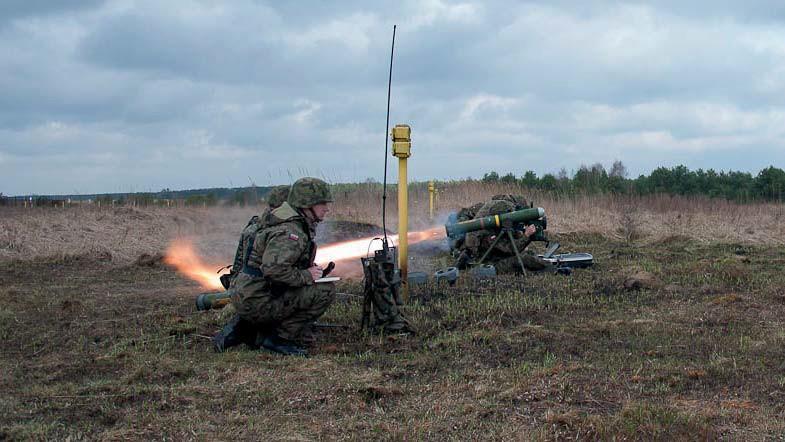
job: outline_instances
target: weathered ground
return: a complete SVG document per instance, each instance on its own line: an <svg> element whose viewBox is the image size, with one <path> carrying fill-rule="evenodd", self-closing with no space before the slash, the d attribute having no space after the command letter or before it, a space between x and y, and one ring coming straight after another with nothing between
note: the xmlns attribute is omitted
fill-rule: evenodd
<svg viewBox="0 0 785 442"><path fill-rule="evenodd" d="M361 335L357 330L360 307L356 297L342 296L323 320L347 327L323 329L309 359L297 359L241 349L223 354L212 353L208 337L219 329L219 312L196 313L193 300L200 288L157 263L150 267L109 263L92 254L2 263L0 284L0 439L190 439L215 440L420 439L745 440L777 439L785 433L785 303L782 276L785 250L782 246L707 244L676 236L645 245L590 234L564 234L559 238L568 250L594 252L598 264L571 276L533 275L525 279L503 278L491 283L460 282L457 286L417 288L407 312L420 333L412 338ZM358 284L342 284L340 293L359 293ZM436 256L433 265L446 263L448 258Z"/></svg>

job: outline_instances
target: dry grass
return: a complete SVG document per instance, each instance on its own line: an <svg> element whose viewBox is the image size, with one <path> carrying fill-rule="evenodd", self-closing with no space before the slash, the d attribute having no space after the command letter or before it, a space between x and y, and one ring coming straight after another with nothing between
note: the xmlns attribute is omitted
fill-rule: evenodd
<svg viewBox="0 0 785 442"><path fill-rule="evenodd" d="M653 247L610 241L595 235L564 235L565 247L591 251L598 259L597 265L566 278L553 275L530 275L525 279L503 277L489 284L462 279L453 287L430 285L413 290L413 302L405 308L419 335L409 338L371 336L356 331L361 302L350 297L334 304L322 320L347 328L322 330L308 361L241 349L215 355L207 338L219 329L220 312L195 312L193 303L198 287L165 267L111 267L109 263L27 261L0 273L0 435L0 439L87 440L343 440L771 440L785 432L782 371L785 309L779 281L783 247L745 247L749 259L736 262L737 246L703 245L694 241L663 243ZM623 288L632 264L653 274L663 287ZM359 293L359 283L342 283L340 292Z"/></svg>
<svg viewBox="0 0 785 442"><path fill-rule="evenodd" d="M597 233L607 238L653 242L658 242L673 237L683 237L705 242L728 242L754 244L785 244L785 206L778 204L749 204L743 205L700 197L685 197L664 195L644 197L628 197L612 195L589 195L573 197L564 197L548 192L526 190L514 185L489 184L460 182L442 188L438 198L436 223L442 222L450 212L502 193L522 194L536 205L546 209L550 231L556 233ZM337 195L334 217L377 223L381 216L380 200L381 194L376 186L368 186L349 193ZM410 222L416 227L423 228L434 224L428 218L428 192L424 186L418 186L410 191ZM397 194L394 189L388 195L387 226L394 230L397 226Z"/></svg>
<svg viewBox="0 0 785 442"><path fill-rule="evenodd" d="M174 236L195 236L203 254L227 260L234 248L237 232L258 208L159 209L17 209L0 211L0 260L19 259L0 273L0 404L0 439L89 440L334 440L338 439L437 440L769 440L785 434L784 390L785 300L782 294L781 265L785 260L780 205L741 206L708 200L659 197L630 200L605 196L570 199L544 194L529 194L536 204L547 209L554 236L569 250L593 252L598 264L567 277L537 274L479 282L463 278L453 288L431 284L413 289L407 314L420 333L412 338L371 336L356 330L361 304L354 296L336 302L321 320L346 327L322 329L308 361L241 349L215 355L208 340L221 326L221 312L196 312L192 302L200 287L166 267L126 265L142 253L160 253ZM370 187L337 196L334 218L378 223L378 193ZM457 185L441 194L441 213L513 189ZM415 188L412 195L413 222L428 226L426 193ZM451 260L439 253L412 264L437 267ZM359 294L360 283L341 281L339 292ZM395 228L394 194L390 194L390 225ZM632 277L651 282L624 285Z"/></svg>
<svg viewBox="0 0 785 442"><path fill-rule="evenodd" d="M122 207L118 208L96 208L72 207L68 208L0 208L0 260L50 258L85 256L111 260L119 264L128 264L143 254L155 255L164 251L172 239L179 237L193 237L201 253L209 258L222 262L231 258L240 231L255 211L251 208L159 208L155 207L143 208Z"/></svg>
<svg viewBox="0 0 785 442"><path fill-rule="evenodd" d="M438 214L433 221L428 218L428 194L425 186L413 186L410 196L410 230L442 224L450 212L500 193L524 194L538 206L545 208L549 218L549 231L553 233L595 233L607 238L648 243L655 243L675 238L690 238L704 243L717 242L752 244L785 244L785 206L776 204L758 204L740 205L720 200L664 196L630 198L607 195L594 195L569 198L537 191L522 191L517 186L491 185L461 182L442 188L437 201ZM173 238L192 237L201 253L214 262L229 262L237 236L249 217L263 208L241 207L205 208L50 208L0 208L0 260L87 255L108 258L120 264L130 263L142 254L161 253ZM378 186L368 185L349 192L337 192L332 218L378 224L381 218L380 193ZM388 197L387 226L394 232L397 228L397 193L392 187Z"/></svg>

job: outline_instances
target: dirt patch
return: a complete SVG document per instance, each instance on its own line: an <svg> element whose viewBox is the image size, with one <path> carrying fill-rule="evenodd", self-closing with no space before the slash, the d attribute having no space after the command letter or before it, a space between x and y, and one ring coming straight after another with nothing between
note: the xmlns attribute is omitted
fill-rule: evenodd
<svg viewBox="0 0 785 442"><path fill-rule="evenodd" d="M160 253L151 254L143 253L134 261L134 266L145 267L157 267L161 265L164 259L164 255Z"/></svg>
<svg viewBox="0 0 785 442"><path fill-rule="evenodd" d="M627 290L632 290L649 289L658 288L661 284L653 274L645 271L639 271L628 277L623 283L623 287Z"/></svg>

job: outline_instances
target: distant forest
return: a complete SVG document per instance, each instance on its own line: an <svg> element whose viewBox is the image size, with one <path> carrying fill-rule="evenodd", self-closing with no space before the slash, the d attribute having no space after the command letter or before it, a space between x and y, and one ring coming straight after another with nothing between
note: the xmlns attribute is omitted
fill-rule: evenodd
<svg viewBox="0 0 785 442"><path fill-rule="evenodd" d="M702 169L692 170L682 165L670 168L662 167L656 169L648 175L641 175L636 178L628 178L626 168L621 161L615 161L608 171L600 164L581 166L571 177L564 168L558 174L546 174L539 178L534 171L527 171L521 177L510 173L502 175L494 171L485 174L481 181L488 183L500 183L519 184L526 187L569 194L586 193L608 193L642 195L659 194L698 195L714 198L722 198L738 202L767 201L782 201L785 196L785 170L771 166L762 170L756 175L746 172L706 170Z"/></svg>
<svg viewBox="0 0 785 442"><path fill-rule="evenodd" d="M0 205L17 202L14 206L25 200L29 200L36 206L56 205L66 201L70 203L83 203L87 202L104 205L138 205L142 206L157 205L167 205L167 202L175 202L179 205L194 206L211 206L220 202L243 206L249 204L257 204L273 188L266 186L256 186L252 187L232 188L212 188L181 190L164 189L158 192L139 192L98 194L60 195L30 195L10 197L5 197L0 192Z"/></svg>
<svg viewBox="0 0 785 442"><path fill-rule="evenodd" d="M555 174L548 173L540 177L534 171L526 171L521 177L511 173L501 175L495 171L485 173L480 180L470 178L460 181L469 181L498 184L508 184L557 193L565 196L597 193L632 195L668 194L721 198L737 202L776 201L782 202L785 197L785 171L773 166L764 169L755 175L748 172L706 170L702 169L692 170L682 165L669 168L663 167L657 168L648 175L641 175L636 178L628 178L627 169L621 161L615 161L608 171L602 164L583 166L571 174L564 169ZM89 202L100 205L177 205L211 206L217 204L245 205L256 204L263 200L272 187L256 187L194 189L177 191L166 189L156 192L79 195L36 195L5 197L0 192L0 205L18 205L25 201L32 201L35 206L54 205ZM369 180L363 183L334 184L334 192L345 192L360 187L382 187L376 180ZM424 182L412 182L409 186L417 187L426 186ZM440 181L449 185L450 181Z"/></svg>

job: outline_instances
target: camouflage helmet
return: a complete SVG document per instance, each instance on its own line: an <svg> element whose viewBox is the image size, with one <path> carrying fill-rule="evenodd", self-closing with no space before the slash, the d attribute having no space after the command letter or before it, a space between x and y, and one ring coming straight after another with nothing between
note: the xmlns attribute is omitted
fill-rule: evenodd
<svg viewBox="0 0 785 442"><path fill-rule="evenodd" d="M475 218L479 218L492 215L496 215L504 213L511 212L515 210L515 206L512 202L505 200L497 200L493 199L485 203L478 211Z"/></svg>
<svg viewBox="0 0 785 442"><path fill-rule="evenodd" d="M521 195L505 194L497 194L492 197L492 200L501 200L508 201L514 204L517 210L519 210L529 206L525 197Z"/></svg>
<svg viewBox="0 0 785 442"><path fill-rule="evenodd" d="M287 199L290 190L290 186L285 185L283 186L277 186L269 191L265 198L268 205L273 209L278 207L282 205Z"/></svg>
<svg viewBox="0 0 785 442"><path fill-rule="evenodd" d="M287 200L290 205L297 208L308 208L321 203L334 202L328 184L321 179L309 177L305 177L298 180L292 185Z"/></svg>

